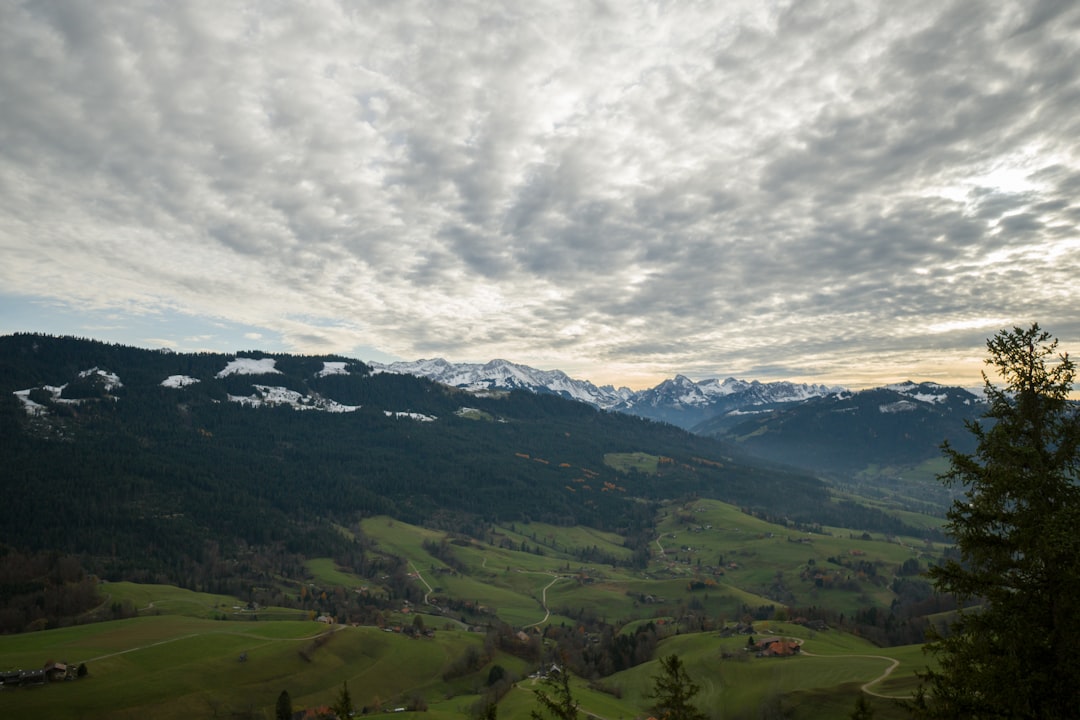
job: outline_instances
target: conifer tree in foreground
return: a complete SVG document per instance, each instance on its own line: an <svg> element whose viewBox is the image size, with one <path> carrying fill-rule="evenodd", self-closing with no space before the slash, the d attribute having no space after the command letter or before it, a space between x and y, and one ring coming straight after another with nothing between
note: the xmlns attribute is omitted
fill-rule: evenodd
<svg viewBox="0 0 1080 720"><path fill-rule="evenodd" d="M543 682L550 692L543 690L536 690L536 697L543 708L557 720L578 720L578 703L573 697L569 685L570 673L565 664L561 667L551 670ZM531 720L544 720L544 716L534 709L530 714Z"/></svg>
<svg viewBox="0 0 1080 720"><path fill-rule="evenodd" d="M691 681L679 657L674 654L660 659L662 674L654 678L654 687L651 697L656 700L654 708L661 720L706 720L706 715L689 701L700 690L699 686Z"/></svg>
<svg viewBox="0 0 1080 720"><path fill-rule="evenodd" d="M960 611L944 637L938 637L926 647L938 659L938 667L924 673L912 707L919 715L934 718L1076 718L1080 678L1080 414L1068 400L1076 370L1067 354L1058 354L1057 341L1037 326L1002 331L988 341L989 359L1005 383L999 389L984 375L986 398L990 405L985 422L968 425L978 444L971 456L943 446L951 466L941 479L966 491L948 512L948 527L962 558L932 569L929 574L938 592L952 594L969 607Z"/></svg>
<svg viewBox="0 0 1080 720"><path fill-rule="evenodd" d="M275 720L291 720L293 714L291 700L290 696L287 690L283 690L278 697L275 710Z"/></svg>
<svg viewBox="0 0 1080 720"><path fill-rule="evenodd" d="M334 714L341 720L347 720L352 717L354 711L350 694L347 686L347 682L343 682L342 688L335 703L332 707Z"/></svg>

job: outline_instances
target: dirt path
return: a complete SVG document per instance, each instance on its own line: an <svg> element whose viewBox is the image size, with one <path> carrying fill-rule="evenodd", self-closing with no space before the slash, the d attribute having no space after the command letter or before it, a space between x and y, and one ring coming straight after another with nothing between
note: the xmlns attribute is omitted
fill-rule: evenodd
<svg viewBox="0 0 1080 720"><path fill-rule="evenodd" d="M872 696L885 699L909 699L910 696L893 696L881 694L870 689L871 687L880 683L887 679L900 664L899 660L885 656L853 654L845 655L818 655L809 652L803 649L802 654L810 657L827 658L860 658L879 659L890 663L889 667L879 676L863 684L860 689L865 693Z"/></svg>
<svg viewBox="0 0 1080 720"><path fill-rule="evenodd" d="M545 615L543 619L535 623L522 626L522 629L541 625L548 621L550 617L550 611L546 602L546 591L561 579L565 579L564 576L560 576L549 572L533 571L528 571L517 569L516 572L524 574L537 574L551 576L552 580L542 589L541 605L545 611Z"/></svg>
<svg viewBox="0 0 1080 720"><path fill-rule="evenodd" d="M432 587L421 574L415 563L410 562L410 565L413 569L418 579L427 587L427 591L424 596L424 603L439 610L437 605L429 601L430 595L434 592Z"/></svg>
<svg viewBox="0 0 1080 720"><path fill-rule="evenodd" d="M907 699L909 696L890 696L881 694L869 689L871 685L875 685L885 680L900 664L899 660L882 656L864 656L879 658L891 661L891 665L885 670L881 676L861 686L863 692L876 697L888 699Z"/></svg>

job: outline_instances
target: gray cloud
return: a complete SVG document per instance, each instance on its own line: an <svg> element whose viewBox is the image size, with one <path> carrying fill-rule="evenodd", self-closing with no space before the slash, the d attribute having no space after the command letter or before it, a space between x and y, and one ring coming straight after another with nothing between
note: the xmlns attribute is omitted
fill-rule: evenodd
<svg viewBox="0 0 1080 720"><path fill-rule="evenodd" d="M1004 323L1040 321L1068 343L1080 340L1072 269L1080 265L1080 9L1067 2L919 2L887 7L857 2L727 3L721 8L628 1L603 5L456 3L452 7L323 1L310 6L34 2L0 6L0 251L6 292L98 308L164 308L260 328L298 352L374 347L405 357L437 354L476 361L498 356L609 381L647 382L675 374L762 373L851 383L923 373L944 379L978 372L983 339Z"/></svg>

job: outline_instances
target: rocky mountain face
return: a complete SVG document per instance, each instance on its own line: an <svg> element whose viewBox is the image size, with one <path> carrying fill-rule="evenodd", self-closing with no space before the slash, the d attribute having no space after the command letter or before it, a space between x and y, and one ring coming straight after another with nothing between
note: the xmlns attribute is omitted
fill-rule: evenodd
<svg viewBox="0 0 1080 720"><path fill-rule="evenodd" d="M612 386L597 386L588 381L571 378L559 370L545 371L499 359L482 364L476 363L451 363L441 358L408 362L397 362L389 364L371 363L372 372L402 374L423 377L439 383L474 393L515 390L525 390L536 393L557 395L569 399L585 402L602 409L608 409L633 396L634 392L625 387L617 389Z"/></svg>
<svg viewBox="0 0 1080 720"><path fill-rule="evenodd" d="M711 379L696 382L680 374L650 389L635 393L610 408L614 410L651 419L663 421L688 429L710 419L732 413L753 412L782 408L816 398L834 395L844 392L843 388L812 384L797 384L784 381L765 383L728 378L723 380Z"/></svg>

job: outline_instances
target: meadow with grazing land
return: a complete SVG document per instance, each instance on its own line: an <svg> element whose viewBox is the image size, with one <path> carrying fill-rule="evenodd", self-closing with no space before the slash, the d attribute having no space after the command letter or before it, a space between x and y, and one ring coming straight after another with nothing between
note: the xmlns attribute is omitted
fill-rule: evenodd
<svg viewBox="0 0 1080 720"><path fill-rule="evenodd" d="M466 718L476 711L496 664L517 682L498 702L501 717L523 717L536 706L532 696L538 681L527 676L555 656L556 630L590 635L597 620L629 638L645 628L658 630L653 659L595 680L575 678L573 686L582 708L598 718L643 717L650 704L647 693L658 670L656 658L677 653L702 691L695 700L715 718L759 717L747 708L772 708L796 718L823 718L849 711L859 693L866 691L879 718L902 717L889 698L909 696L926 661L918 645L883 648L838 629L815 629L786 622L797 607L827 606L841 612L888 600L889 586L845 564L854 559L890 579L905 560L930 561L942 548L914 540L819 527L812 532L774 524L718 501L700 500L662 505L647 567L636 569L624 564L630 555L620 536L587 528L528 523L495 526L486 542L379 516L365 519L358 528L378 552L400 556L426 602L401 602L397 610L383 614L382 627L313 622L313 613L286 608L252 607L243 598L184 590L172 586L114 582L100 585L109 602L125 602L137 608L138 617L0 638L0 669L39 667L47 660L87 665L86 678L39 688L4 690L0 700L10 716L69 718L269 717L278 693L288 690L297 709L332 703L345 682L357 708L425 707L428 718ZM337 587L356 593L367 581L326 557L307 561L311 594ZM722 635L723 628L750 621L754 635L799 639L802 652L793 657L756 658L746 634ZM538 655L530 659L523 643L514 653L493 646L488 630L494 621L524 633ZM821 567L845 580L827 589L806 571ZM584 550L616 560L615 564L581 561ZM413 626L429 629L428 636L400 632ZM480 663L462 671L463 656ZM466 601L472 614L451 610Z"/></svg>

